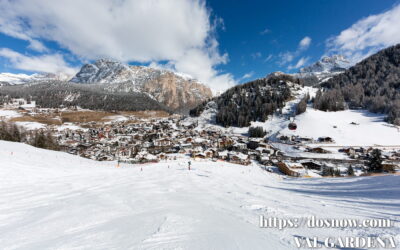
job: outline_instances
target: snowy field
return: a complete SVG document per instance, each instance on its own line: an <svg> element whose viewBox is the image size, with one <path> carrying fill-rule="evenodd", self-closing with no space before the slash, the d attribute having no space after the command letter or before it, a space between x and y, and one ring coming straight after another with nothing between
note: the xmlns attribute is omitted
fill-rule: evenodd
<svg viewBox="0 0 400 250"><path fill-rule="evenodd" d="M14 110L12 110L0 109L0 120L4 119L8 119L22 116L21 114Z"/></svg>
<svg viewBox="0 0 400 250"><path fill-rule="evenodd" d="M400 242L400 176L391 176L356 178L332 178L292 179L264 171L256 166L242 166L219 162L193 162L192 170L188 171L186 165L187 159L172 162L142 165L122 165L119 169L114 162L97 162L64 153L42 150L23 144L0 141L0 249L7 249L230 249L295 249L294 236L302 237L313 236L394 236ZM382 218L391 219L396 222L395 227L384 229L362 228L330 229L316 229L304 227L284 230L259 228L259 215L283 218L304 218L314 215L321 218L360 219Z"/></svg>
<svg viewBox="0 0 400 250"><path fill-rule="evenodd" d="M328 136L334 139L336 145L347 146L363 146L386 145L393 145L400 146L400 128L388 123L384 122L384 115L376 114L363 110L349 110L334 112L325 112L309 108L306 111L306 112L296 117L295 121L298 126L297 130L293 132L286 128L280 133L288 135L297 135L316 139L320 137Z"/></svg>

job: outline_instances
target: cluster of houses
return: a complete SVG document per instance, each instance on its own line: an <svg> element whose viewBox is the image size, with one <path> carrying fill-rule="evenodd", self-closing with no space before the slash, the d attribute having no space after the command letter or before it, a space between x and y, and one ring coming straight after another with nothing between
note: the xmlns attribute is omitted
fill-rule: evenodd
<svg viewBox="0 0 400 250"><path fill-rule="evenodd" d="M122 162L135 163L155 162L174 158L179 154L184 154L189 155L195 159L208 159L216 161L221 160L244 165L250 164L252 160L257 160L261 162L267 162L280 152L275 149L262 138L250 138L246 136L229 135L218 129L196 129L193 124L185 125L179 117L170 117L168 118L150 119L135 123L123 122L115 122L98 127L96 126L86 129L64 129L55 133L58 144L67 152L100 161L111 160L117 160Z"/></svg>
<svg viewBox="0 0 400 250"><path fill-rule="evenodd" d="M131 163L143 163L174 159L183 155L189 156L197 160L225 161L237 164L249 165L253 160L267 166L275 166L286 175L295 176L307 176L312 172L321 174L327 168L336 172L345 173L347 168L340 168L343 164L325 162L321 159L304 159L300 160L287 156L264 138L252 138L242 135L231 134L217 127L200 128L194 124L189 124L179 115L162 118L157 118L117 120L109 123L91 122L72 124L61 129L57 126L50 127L52 134L63 151L99 161L115 161ZM296 149L311 153L325 154L334 153L320 146L310 147L309 144L326 144L335 143L332 137L321 137L317 139L297 136L283 136L278 137L278 141L284 144L289 145ZM22 99L13 99L2 106L9 109L23 109L29 112L47 114L52 109L38 109L34 101L29 101ZM349 159L359 162L367 160L372 148L354 147L348 147L337 150L347 155ZM381 151L385 166L389 169L393 169L398 166L392 162L400 162L400 150L395 149Z"/></svg>
<svg viewBox="0 0 400 250"><path fill-rule="evenodd" d="M320 137L316 140L312 138L295 135L290 136L282 135L279 138L280 141L289 144L301 144L305 143L310 144L314 143L325 144L331 144L335 143L334 139L330 137L326 136L327 137Z"/></svg>

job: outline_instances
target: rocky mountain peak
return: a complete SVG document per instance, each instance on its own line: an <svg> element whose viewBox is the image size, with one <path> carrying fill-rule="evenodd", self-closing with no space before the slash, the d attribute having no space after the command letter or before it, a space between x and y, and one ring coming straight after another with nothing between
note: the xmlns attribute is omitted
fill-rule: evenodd
<svg viewBox="0 0 400 250"><path fill-rule="evenodd" d="M100 59L91 64L85 64L72 80L70 81L74 83L89 84L96 83L110 85L106 88L113 92L138 92L147 94L152 98L174 110L187 110L193 107L211 97L212 93L210 89L196 80L185 75L166 70L158 69L142 66L132 66L120 62L107 59Z"/></svg>
<svg viewBox="0 0 400 250"><path fill-rule="evenodd" d="M324 57L320 60L309 66L300 69L300 73L326 73L343 72L348 68L351 66L349 61L342 55L334 55L329 57L327 56Z"/></svg>

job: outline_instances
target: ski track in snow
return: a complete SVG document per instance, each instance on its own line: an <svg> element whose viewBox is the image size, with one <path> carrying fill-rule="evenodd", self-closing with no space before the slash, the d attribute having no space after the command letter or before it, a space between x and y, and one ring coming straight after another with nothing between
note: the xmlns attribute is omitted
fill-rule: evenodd
<svg viewBox="0 0 400 250"><path fill-rule="evenodd" d="M400 204L400 176L367 177L361 178L288 178L261 170L258 166L243 166L220 162L193 162L191 171L187 170L187 158L177 161L143 165L132 165L124 164L118 169L115 162L98 162L59 152L47 151L22 144L0 141L0 249L295 249L293 235L306 236L341 236L396 235L396 240L400 241L399 216ZM258 228L259 215L283 218L302 218L314 215L320 218L346 218L350 219L375 218L386 218L396 221L396 227L385 229L312 229L304 227L285 230Z"/></svg>

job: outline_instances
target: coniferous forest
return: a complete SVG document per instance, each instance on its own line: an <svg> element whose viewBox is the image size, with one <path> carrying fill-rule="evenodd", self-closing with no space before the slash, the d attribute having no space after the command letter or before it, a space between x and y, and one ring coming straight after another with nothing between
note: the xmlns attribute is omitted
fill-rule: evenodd
<svg viewBox="0 0 400 250"><path fill-rule="evenodd" d="M400 44L381 51L373 55L350 68L345 72L334 77L322 84L326 91L319 91L314 100L314 107L321 110L328 111L344 110L348 104L348 108L363 108L375 113L380 113L387 114L387 121L400 126Z"/></svg>
<svg viewBox="0 0 400 250"><path fill-rule="evenodd" d="M226 91L220 96L213 99L218 107L216 118L216 122L221 125L226 127L231 126L235 126L242 127L249 126L251 121L263 121L267 120L268 116L280 110L291 97L291 93L289 84L299 81L288 74L277 74L271 76L253 81L242 85L236 86ZM190 111L190 115L197 116L203 111L207 103L205 101L204 103L195 108Z"/></svg>

